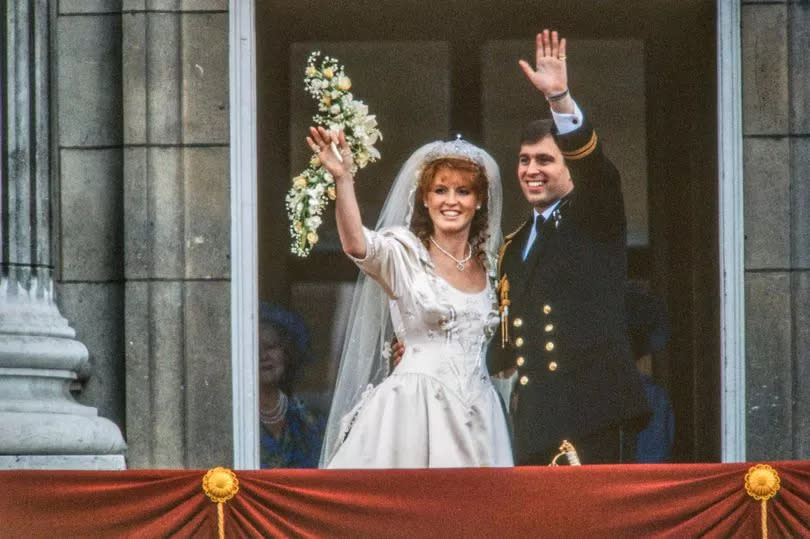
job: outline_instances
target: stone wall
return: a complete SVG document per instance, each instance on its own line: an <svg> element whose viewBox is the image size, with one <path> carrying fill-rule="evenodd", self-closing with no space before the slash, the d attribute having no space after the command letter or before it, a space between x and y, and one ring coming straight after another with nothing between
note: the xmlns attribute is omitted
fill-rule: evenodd
<svg viewBox="0 0 810 539"><path fill-rule="evenodd" d="M227 0L212 2L124 1L122 20L123 45L124 241L126 370L129 461L133 467L201 467L232 462L229 321L229 266L228 129Z"/></svg>
<svg viewBox="0 0 810 539"><path fill-rule="evenodd" d="M79 397L126 429L128 467L201 467L230 464L232 457L229 321L230 235L228 156L228 0L187 1L157 0L124 1L60 0L54 17L57 34L55 50L58 121L59 202L58 237L61 307L90 351L92 372Z"/></svg>
<svg viewBox="0 0 810 539"><path fill-rule="evenodd" d="M744 150L744 181L747 409L747 455L749 460L770 459L810 458L810 342L810 174L810 63L806 52L810 46L810 4L805 1L764 2L748 0L742 4L742 35Z"/></svg>

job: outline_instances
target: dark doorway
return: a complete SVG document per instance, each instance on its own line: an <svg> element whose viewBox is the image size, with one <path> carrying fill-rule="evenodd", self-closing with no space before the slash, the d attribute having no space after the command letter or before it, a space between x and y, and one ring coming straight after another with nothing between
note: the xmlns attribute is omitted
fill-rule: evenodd
<svg viewBox="0 0 810 539"><path fill-rule="evenodd" d="M641 99L644 128L642 138L643 233L627 248L631 277L648 282L654 292L667 302L672 331L666 350L653 358L653 377L669 390L675 410L677 430L673 460L687 462L720 460L720 366L716 135L716 16L714 3L705 0L572 2L503 0L498 2L448 0L443 2L351 0L329 2L265 0L256 2L259 133L259 297L310 314L316 361L301 378L302 387L328 401L328 379L334 367L334 348L339 345L340 309L357 271L326 236L323 247L304 260L289 254L288 224L283 201L291 177L304 167L296 107L304 63L297 61L310 45L330 43L351 51L352 44L377 44L391 55L376 59L364 49L369 62L361 66L345 61L350 75L357 70L356 93L378 115L385 139L380 148L385 159L362 174L374 179L363 200L366 224L373 226L381 199L403 157L419 143L458 132L490 148L501 165L505 187L515 178L509 140L494 140L492 110L487 92L499 80L492 80L490 62L500 42L524 41L524 58L530 57L533 34L545 27L557 29L573 43L639 43L642 84L632 84L635 72L621 70L584 83L572 78L572 90L588 96L586 106L611 102L612 112L603 114L603 123L609 124ZM401 94L420 72L444 82L425 86L407 102ZM609 155L614 157L638 142L618 136L605 140ZM518 199L506 218L505 231L522 219L523 210ZM412 126L408 113L423 116ZM519 86L521 75L515 66L513 75ZM569 61L576 66L576 52Z"/></svg>

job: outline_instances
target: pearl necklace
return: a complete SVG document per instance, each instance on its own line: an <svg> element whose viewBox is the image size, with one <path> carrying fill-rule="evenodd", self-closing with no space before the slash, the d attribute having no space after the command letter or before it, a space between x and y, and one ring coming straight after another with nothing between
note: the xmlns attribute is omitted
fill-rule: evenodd
<svg viewBox="0 0 810 539"><path fill-rule="evenodd" d="M469 262L472 256L472 245L468 242L469 251L466 257L460 260L456 258L450 253L439 245L432 236L429 236L430 241L436 246L438 250L450 258L456 263L456 267L458 271L463 271L467 262Z"/></svg>
<svg viewBox="0 0 810 539"><path fill-rule="evenodd" d="M279 397L275 406L271 410L261 409L259 410L261 422L267 424L275 424L283 420L286 415L289 403L287 395L283 392L279 390Z"/></svg>

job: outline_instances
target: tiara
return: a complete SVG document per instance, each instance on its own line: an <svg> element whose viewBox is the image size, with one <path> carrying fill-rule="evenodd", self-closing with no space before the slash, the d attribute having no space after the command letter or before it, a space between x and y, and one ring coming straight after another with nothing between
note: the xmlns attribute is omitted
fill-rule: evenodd
<svg viewBox="0 0 810 539"><path fill-rule="evenodd" d="M436 142L434 147L425 155L424 159L425 163L444 158L455 157L466 159L471 161L483 169L486 168L485 154L481 149L465 140L458 134L454 140Z"/></svg>

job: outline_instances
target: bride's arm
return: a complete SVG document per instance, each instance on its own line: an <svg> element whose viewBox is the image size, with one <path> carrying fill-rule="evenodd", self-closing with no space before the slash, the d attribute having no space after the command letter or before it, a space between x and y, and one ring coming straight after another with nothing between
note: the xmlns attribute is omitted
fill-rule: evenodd
<svg viewBox="0 0 810 539"><path fill-rule="evenodd" d="M339 132L337 137L322 127L310 127L311 136L307 137L307 141L313 151L317 152L318 157L323 165L335 179L336 197L336 220L339 235L344 252L354 258L361 259L366 256L366 241L363 231L363 226L354 188L354 179L351 173L352 158L351 153L343 132ZM335 142L340 155L336 155L331 145Z"/></svg>
<svg viewBox="0 0 810 539"><path fill-rule="evenodd" d="M412 269L419 265L419 240L403 227L390 227L379 232L368 230L363 226L353 184L351 152L343 133L339 132L337 136L321 128L310 128L311 136L306 139L326 169L335 178L336 188L336 221L343 250L359 267L363 272L380 284L387 295L392 298L396 298L409 289ZM336 144L337 152L332 149L332 143Z"/></svg>

